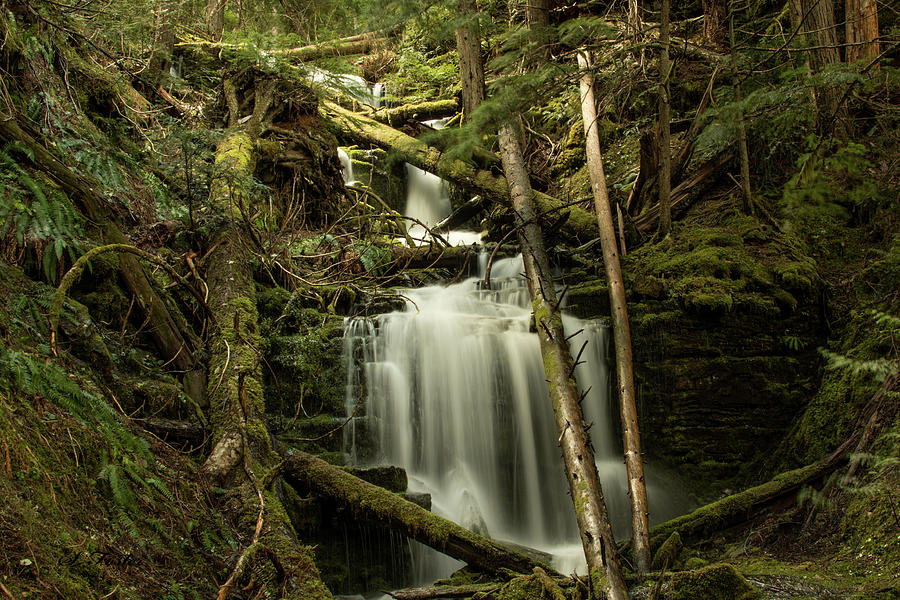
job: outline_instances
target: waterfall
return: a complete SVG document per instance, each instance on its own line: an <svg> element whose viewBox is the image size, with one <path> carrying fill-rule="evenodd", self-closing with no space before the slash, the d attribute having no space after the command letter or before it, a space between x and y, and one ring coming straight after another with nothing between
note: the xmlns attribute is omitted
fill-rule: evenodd
<svg viewBox="0 0 900 600"><path fill-rule="evenodd" d="M448 185L438 176L406 163L405 165L407 189L405 210L404 214L417 220L429 228L450 214L451 210ZM411 237L418 240L427 241L428 235L424 228L418 222L409 220L406 226Z"/></svg>
<svg viewBox="0 0 900 600"><path fill-rule="evenodd" d="M380 108L382 105L382 100L384 96L385 84L378 82L380 83L375 83L372 89L372 93L373 101L372 106L375 108Z"/></svg>
<svg viewBox="0 0 900 600"><path fill-rule="evenodd" d="M416 220L407 220L407 228L411 238L418 244L430 243L431 236L420 223L424 224L429 229L451 214L451 207L448 184L438 176L406 163L407 190L404 214ZM455 230L441 233L439 234L451 245L468 245L481 243L481 233L470 231Z"/></svg>
<svg viewBox="0 0 900 600"><path fill-rule="evenodd" d="M364 389L364 407L357 410L356 426L347 428L345 442L364 434L368 445L348 444L349 460L362 464L395 464L407 469L411 489L432 494L434 512L489 536L554 553L559 569L583 568L583 558L559 448L537 336L529 331L531 310L520 258L498 261L493 267L492 290L483 290L478 277L454 285L405 290L406 309L379 316L374 324L368 320L349 320L346 354L353 380L348 386L348 413L356 405L360 389ZM587 393L583 405L587 422L593 422L592 434L601 481L617 536L628 535L630 524L626 477L609 395L609 333L606 323L563 317L574 355L585 345L576 373L580 389ZM682 506L666 508L667 496L653 480L658 477L648 471L652 515L656 517L674 516Z"/></svg>
<svg viewBox="0 0 900 600"><path fill-rule="evenodd" d="M352 160L347 151L342 148L338 148L338 155L341 166L341 173L345 186L355 182L354 172Z"/></svg>

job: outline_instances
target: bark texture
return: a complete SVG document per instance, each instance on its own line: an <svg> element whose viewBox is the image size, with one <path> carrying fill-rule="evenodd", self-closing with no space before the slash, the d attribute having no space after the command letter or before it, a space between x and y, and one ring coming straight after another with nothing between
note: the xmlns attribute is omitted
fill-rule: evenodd
<svg viewBox="0 0 900 600"><path fill-rule="evenodd" d="M514 126L508 123L499 129L499 141L521 250L546 374L569 485L588 569L603 576L607 595L611 600L626 600L628 594L619 563L591 446L586 430L578 393L573 376L574 363L567 344L542 234L534 209L532 191L520 144Z"/></svg>
<svg viewBox="0 0 900 600"><path fill-rule="evenodd" d="M490 572L497 572L506 569L519 573L531 572L535 567L543 567L537 561L509 549L430 512L395 493L364 481L311 455L297 451L293 451L284 457L283 469L286 480L300 489L307 489L323 495L360 516L380 521L414 539L448 555Z"/></svg>
<svg viewBox="0 0 900 600"><path fill-rule="evenodd" d="M875 59L880 53L880 45L878 40L879 30L877 6L876 0L846 0L845 8L846 62L851 63L861 60L870 61Z"/></svg>
<svg viewBox="0 0 900 600"><path fill-rule="evenodd" d="M671 171L670 109L669 86L669 80L671 65L669 58L669 42L670 0L663 0L661 11L659 75L658 106L659 155L659 187L658 200L660 209L659 226L660 235L664 237L670 233L672 224L671 209Z"/></svg>
<svg viewBox="0 0 900 600"><path fill-rule="evenodd" d="M224 32L224 17L227 0L207 0L205 18L208 32L214 41L221 40Z"/></svg>
<svg viewBox="0 0 900 600"><path fill-rule="evenodd" d="M726 46L727 20L727 12L725 0L702 0L704 14L703 25L703 37L711 47L720 52L725 50Z"/></svg>
<svg viewBox="0 0 900 600"><path fill-rule="evenodd" d="M598 132L593 76L589 70L585 70L581 80L581 99L583 120L585 125L587 161L596 211L605 271L608 283L613 334L616 357L616 372L623 441L631 504L633 545L636 569L642 573L650 569L649 515L641 452L635 396L631 339L625 292L608 194ZM589 56L582 54L580 60L586 67L589 63Z"/></svg>
<svg viewBox="0 0 900 600"><path fill-rule="evenodd" d="M256 161L255 142L249 134L234 130L220 144L216 155L217 177L211 182L210 203L223 219L212 236L212 250L207 263L208 302L218 325L210 333L209 396L214 448L199 472L210 482L229 489L240 532L249 535L230 578L220 587L219 600L226 598L234 587L241 586L248 590L277 590L279 597L300 600L324 600L332 597L320 579L309 549L300 545L280 498L277 477L280 458L273 448L267 425L260 360L262 339L259 332L254 280L244 241L241 213L248 211L248 190Z"/></svg>
<svg viewBox="0 0 900 600"><path fill-rule="evenodd" d="M799 13L800 17L799 30L803 35L808 48L807 52L810 70L814 72L820 71L829 65L841 61L837 37L837 29L835 24L833 0L790 0L794 3L799 2ZM822 84L815 87L815 102L818 116L817 120L819 129L826 133L836 132L841 133L846 129L848 120L845 108L840 105L841 92L836 85Z"/></svg>
<svg viewBox="0 0 900 600"><path fill-rule="evenodd" d="M459 13L465 17L466 22L456 30L456 42L460 65L460 76L462 89L463 121L468 120L475 109L485 100L485 85L483 63L478 25L477 8L475 0L458 0Z"/></svg>

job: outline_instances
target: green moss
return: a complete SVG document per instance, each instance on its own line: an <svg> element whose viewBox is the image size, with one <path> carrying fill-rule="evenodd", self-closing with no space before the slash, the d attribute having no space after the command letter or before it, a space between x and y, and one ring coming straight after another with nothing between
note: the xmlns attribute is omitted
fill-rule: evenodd
<svg viewBox="0 0 900 600"><path fill-rule="evenodd" d="M707 566L696 571L680 572L673 574L670 584L669 600L752 600L761 596L732 565L724 564Z"/></svg>
<svg viewBox="0 0 900 600"><path fill-rule="evenodd" d="M652 570L659 570L666 569L672 570L675 565L683 546L681 538L677 530L671 534L655 553L652 562Z"/></svg>

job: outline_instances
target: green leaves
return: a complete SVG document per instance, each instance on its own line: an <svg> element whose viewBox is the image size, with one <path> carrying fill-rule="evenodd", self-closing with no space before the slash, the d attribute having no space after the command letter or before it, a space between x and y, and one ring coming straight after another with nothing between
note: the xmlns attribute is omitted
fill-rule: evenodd
<svg viewBox="0 0 900 600"><path fill-rule="evenodd" d="M60 261L65 253L72 260L79 253L83 234L80 217L64 193L48 185L43 179L37 179L19 165L7 151L22 149L17 145L11 144L0 150L0 203L0 238L12 233L19 246L33 246L39 255L46 280L55 284Z"/></svg>

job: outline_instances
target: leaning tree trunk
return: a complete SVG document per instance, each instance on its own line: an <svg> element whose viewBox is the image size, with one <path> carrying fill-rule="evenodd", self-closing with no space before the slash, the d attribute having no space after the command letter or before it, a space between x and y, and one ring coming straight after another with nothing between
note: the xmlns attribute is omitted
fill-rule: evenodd
<svg viewBox="0 0 900 600"><path fill-rule="evenodd" d="M581 100L583 120L585 125L587 161L596 210L605 270L608 284L616 360L616 371L623 436L624 451L631 503L633 544L636 567L641 574L650 569L649 526L648 507L641 452L635 396L631 340L624 286L613 224L599 139L593 77L591 71L584 67L589 67L589 55L579 55L580 62L585 69L581 81Z"/></svg>
<svg viewBox="0 0 900 600"><path fill-rule="evenodd" d="M211 186L210 203L224 219L212 236L212 251L208 260L209 305L218 325L210 333L209 395L214 447L199 473L210 482L230 490L240 532L246 535L243 549L229 577L219 590L219 600L226 598L236 586L251 590L278 592L279 597L300 600L325 599L332 597L320 579L309 549L300 545L280 498L277 474L281 459L273 448L267 425L260 360L262 355L255 294L255 285L243 233L242 216L250 210L248 190L256 162L255 142L248 133L232 132L221 142L216 155L217 177Z"/></svg>
<svg viewBox="0 0 900 600"><path fill-rule="evenodd" d="M485 84L478 23L477 7L475 0L458 0L458 8L460 13L467 21L456 30L456 42L460 65L460 75L462 90L462 97L463 119L468 120L475 109L485 100Z"/></svg>
<svg viewBox="0 0 900 600"><path fill-rule="evenodd" d="M182 329L156 290L143 268L138 258L132 254L120 254L119 259L119 271L128 290L133 294L149 323L149 332L157 347L167 362L185 374L185 391L199 403L203 403L202 383L199 389L191 382L202 381L202 371L198 371L195 357L196 349L191 339ZM102 185L86 176L77 174L57 159L29 132L22 128L14 117L7 120L0 120L0 139L21 144L28 149L28 160L60 186L75 202L82 213L98 227L105 244L130 244L107 207L107 200L100 193Z"/></svg>
<svg viewBox="0 0 900 600"><path fill-rule="evenodd" d="M880 47L878 39L879 31L877 7L876 0L846 0L845 8L846 62L850 63L862 60L870 61L876 59L880 52Z"/></svg>
<svg viewBox="0 0 900 600"><path fill-rule="evenodd" d="M613 600L628 599L628 591L620 567L591 447L580 404L581 400L573 378L574 366L563 328L548 258L544 248L543 234L536 217L532 191L521 148L513 125L506 123L499 130L501 157L507 178L516 227L525 267L525 274L532 301L536 329L538 334L569 485L586 560L590 572L603 576L608 597Z"/></svg>
<svg viewBox="0 0 900 600"><path fill-rule="evenodd" d="M663 0L661 11L659 75L658 104L658 120L660 169L658 175L660 217L659 218L659 234L664 237L670 233L672 224L671 217L671 160L669 80L671 65L669 58L669 34L670 0Z"/></svg>

